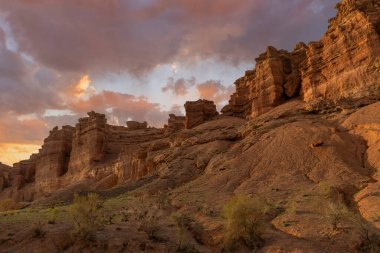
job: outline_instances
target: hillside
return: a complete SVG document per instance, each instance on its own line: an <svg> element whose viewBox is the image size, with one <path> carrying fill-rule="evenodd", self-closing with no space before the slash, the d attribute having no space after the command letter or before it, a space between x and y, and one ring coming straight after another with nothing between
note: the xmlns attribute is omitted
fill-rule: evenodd
<svg viewBox="0 0 380 253"><path fill-rule="evenodd" d="M129 121L126 127L108 125L105 115L91 111L74 126L57 127L51 130L39 152L9 168L0 164L0 208L5 208L0 214L0 252L230 252L222 244L226 233L225 206L235 196L257 200L255 208L266 207L260 218L261 229L258 237L249 243L244 239L238 239L236 252L380 252L380 2L373 0L343 0L338 6L338 16L330 20L328 30L319 42L298 43L293 52L268 47L267 51L256 59L256 67L235 82L236 91L220 115L212 101L202 100L185 103L186 117L170 115L166 126L162 129L148 127L148 123ZM74 193L86 194L91 192L98 194L103 200L102 211L107 220L90 241L69 236L73 233L72 203ZM50 222L54 211L54 222Z"/></svg>

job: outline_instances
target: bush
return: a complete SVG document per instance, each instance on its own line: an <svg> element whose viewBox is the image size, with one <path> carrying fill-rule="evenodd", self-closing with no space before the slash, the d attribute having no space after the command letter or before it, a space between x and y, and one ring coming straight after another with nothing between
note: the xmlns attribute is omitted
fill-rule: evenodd
<svg viewBox="0 0 380 253"><path fill-rule="evenodd" d="M346 220L350 218L350 213L345 204L341 202L335 202L329 201L326 206L325 209L325 218L329 223L335 231L338 228L339 224Z"/></svg>
<svg viewBox="0 0 380 253"><path fill-rule="evenodd" d="M48 224L55 224L59 213L58 209L57 209L53 207L54 208L49 208L48 211Z"/></svg>
<svg viewBox="0 0 380 253"><path fill-rule="evenodd" d="M14 210L19 208L18 204L13 199L7 198L9 199L5 199L1 201L0 202L0 210L1 212L5 211Z"/></svg>
<svg viewBox="0 0 380 253"><path fill-rule="evenodd" d="M178 243L177 251L183 252L185 248L186 249L187 249L189 245L186 239L186 233L188 230L190 223L192 220L190 217L185 214L181 213L173 213L172 216L176 224L177 228L177 245Z"/></svg>
<svg viewBox="0 0 380 253"><path fill-rule="evenodd" d="M258 198L254 199L247 196L239 196L231 199L224 207L223 212L223 216L225 220L225 231L223 241L223 248L228 251L232 251L241 246L247 247L254 251L262 247L264 242L261 236L263 231L264 219L265 214L269 211L266 202Z"/></svg>
<svg viewBox="0 0 380 253"><path fill-rule="evenodd" d="M103 213L103 202L97 194L91 193L86 196L80 196L77 194L74 195L74 200L72 204L69 209L69 213L73 222L74 226L73 235L83 239L91 239L94 235L97 230L104 224Z"/></svg>

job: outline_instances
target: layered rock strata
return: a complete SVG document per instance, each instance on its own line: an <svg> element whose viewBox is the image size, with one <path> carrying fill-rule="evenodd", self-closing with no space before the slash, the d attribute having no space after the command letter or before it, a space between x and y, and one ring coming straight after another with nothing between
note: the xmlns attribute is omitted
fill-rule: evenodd
<svg viewBox="0 0 380 253"><path fill-rule="evenodd" d="M172 133L185 129L186 116L177 116L173 114L170 114L169 116L168 123L165 127L165 131L169 133Z"/></svg>
<svg viewBox="0 0 380 253"><path fill-rule="evenodd" d="M342 101L347 102L361 100L380 99L380 5L379 1L365 0L354 1L350 0L345 0L337 5L338 12L337 16L329 21L329 26L327 31L320 41L312 42L307 45L301 43L297 44L293 51L277 50L272 47L268 47L267 51L256 59L256 66L254 70L245 72L245 76L235 82L236 92L232 95L228 105L221 111L226 114L245 118L255 117L292 98L299 97L307 102L322 98L338 104Z"/></svg>
<svg viewBox="0 0 380 253"><path fill-rule="evenodd" d="M186 117L185 125L186 129L190 129L195 127L209 120L218 115L218 113L216 109L216 106L213 101L203 100L205 99L200 99L200 100L192 102L187 102L185 103Z"/></svg>
<svg viewBox="0 0 380 253"><path fill-rule="evenodd" d="M146 121L142 122L143 123L136 121L128 121L126 122L128 129L132 130L145 129L149 126L148 125Z"/></svg>

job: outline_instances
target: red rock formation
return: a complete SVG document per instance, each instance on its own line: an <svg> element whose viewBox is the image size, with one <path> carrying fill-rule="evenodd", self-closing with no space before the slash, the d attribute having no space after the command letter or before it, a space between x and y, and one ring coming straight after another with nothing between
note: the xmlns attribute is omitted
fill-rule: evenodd
<svg viewBox="0 0 380 253"><path fill-rule="evenodd" d="M64 126L59 130L57 126L50 132L49 136L45 139L41 149L37 156L34 169L35 173L36 183L36 188L37 192L52 191L59 188L61 185L58 179L65 174L68 170L68 165L71 152L72 143L72 139L74 132L74 128L70 126Z"/></svg>
<svg viewBox="0 0 380 253"><path fill-rule="evenodd" d="M0 192L5 188L7 187L9 183L8 182L8 176L11 169L11 167L0 163Z"/></svg>
<svg viewBox="0 0 380 253"><path fill-rule="evenodd" d="M216 107L213 101L204 100L200 99L201 100L190 102L186 102L184 106L185 106L186 114L186 119L185 123L186 129L190 129L195 127L205 122L218 115L218 112L216 111Z"/></svg>
<svg viewBox="0 0 380 253"><path fill-rule="evenodd" d="M146 129L148 126L147 122L145 121L141 123L136 121L128 121L126 122L128 129L133 130Z"/></svg>
<svg viewBox="0 0 380 253"><path fill-rule="evenodd" d="M93 112L89 112L87 118L81 118L76 126L73 141L71 160L69 165L72 170L79 166L72 161L80 160L82 164L82 162L87 163L91 162L102 161L104 157L105 148L106 144L106 125L107 121L105 115Z"/></svg>
<svg viewBox="0 0 380 253"><path fill-rule="evenodd" d="M305 101L310 101L319 97L323 97L333 101L338 101L342 99L347 99L354 100L371 97L379 97L380 93L380 39L379 35L380 15L380 5L379 1L363 0L358 1L346 0L337 5L338 11L337 17L331 20L327 32L319 42L310 43L307 49L307 60L302 70L302 94Z"/></svg>
<svg viewBox="0 0 380 253"><path fill-rule="evenodd" d="M173 133L183 129L185 129L186 116L177 116L173 114L170 114L169 116L168 123L165 127L165 131L169 133Z"/></svg>
<svg viewBox="0 0 380 253"><path fill-rule="evenodd" d="M79 183L84 180L89 180L95 184L94 189L103 189L114 186L117 182L130 178L124 171L130 171L137 166L136 162L127 165L132 167L117 166L123 159L127 150L132 150L132 156L136 158L135 153L139 151L139 145L146 142L150 143L155 140L165 137L163 129L146 128L147 123L139 123L138 127L132 131L128 128L121 126L114 126L106 124L105 114L90 112L87 117L79 119L79 123L75 127L65 126L61 129L54 128L45 140L38 154L32 155L30 159L15 164L13 169L0 168L0 191L6 188L4 196L13 198L19 201L29 201L33 199L35 191L38 197L48 195L58 189Z"/></svg>
<svg viewBox="0 0 380 253"><path fill-rule="evenodd" d="M255 117L266 112L272 108L291 98L299 96L307 102L320 98L328 99L335 103L342 101L352 101L371 98L380 99L380 87L379 83L380 75L380 2L369 0L363 0L357 1L345 0L337 5L338 11L337 17L331 20L327 31L320 41L312 42L307 46L300 42L291 53L284 50L278 51L272 47L268 48L266 53L259 56L256 60L256 68L252 71L247 71L244 76L235 82L236 92L232 95L228 105L221 110L224 114L242 117Z"/></svg>

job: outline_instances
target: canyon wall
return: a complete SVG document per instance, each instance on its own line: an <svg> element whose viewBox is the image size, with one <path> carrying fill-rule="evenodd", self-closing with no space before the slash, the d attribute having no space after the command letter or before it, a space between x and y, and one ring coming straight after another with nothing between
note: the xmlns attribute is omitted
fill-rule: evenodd
<svg viewBox="0 0 380 253"><path fill-rule="evenodd" d="M239 139L238 134L227 127L221 133L216 132L213 140L208 132L199 130L211 120L220 120L214 102L206 100L200 100L185 103L186 116L169 115L168 123L164 129L150 128L146 122L141 123L134 121L127 122L127 127L109 125L104 114L89 112L87 117L81 118L75 127L65 126L60 129L54 128L45 140L38 154L33 155L27 160L15 164L12 168L0 164L0 198L12 198L18 201L30 201L44 196L48 196L58 190L85 183L89 187L96 189L106 189L129 180L136 180L157 168L164 170L172 169L168 164L176 163L180 167L191 162L191 168L203 167L204 162L199 160L195 163L182 159L187 154L178 153L177 146L189 146L188 152L192 152L193 142L206 143L211 139L224 147L227 142ZM380 98L380 2L371 0L344 0L337 6L338 16L330 20L328 30L320 41L307 44L298 43L292 52L277 49L270 47L256 59L257 63L254 70L246 71L245 76L236 81L236 92L232 95L228 105L222 109L223 116L233 116L243 118L256 117L293 98L299 98L307 102L319 100L328 101L335 105L343 102L348 103L364 100L372 101ZM230 122L236 120L242 125L241 119L227 117ZM195 134L194 138L188 135ZM197 140L200 135L202 140Z"/></svg>
<svg viewBox="0 0 380 253"><path fill-rule="evenodd" d="M267 51L256 59L256 66L254 70L245 72L245 76L235 82L236 92L232 95L228 105L221 110L224 114L247 118L253 118L294 97L299 97L308 102L319 99L328 100L335 104L342 102L348 103L361 100L380 99L380 2L372 0L345 0L337 5L338 15L329 21L329 26L327 31L320 41L312 42L307 45L303 43L297 44L292 52L268 47Z"/></svg>
<svg viewBox="0 0 380 253"><path fill-rule="evenodd" d="M27 160L14 164L13 168L0 163L0 198L12 198L21 202L28 202L41 197L48 196L58 190L81 184L86 184L87 188L106 189L128 180L135 180L145 175L153 169L153 162L149 161L148 152L152 152L169 147L168 137L186 128L190 129L207 121L218 114L214 102L205 100L200 100L195 102L186 102L186 116L180 116L170 115L167 127L163 129L147 127L147 122L127 121L126 126L115 126L107 124L107 120L104 114L89 112L87 117L81 118L75 127L69 126L63 126L61 130L57 127L52 129L38 153L33 155Z"/></svg>

